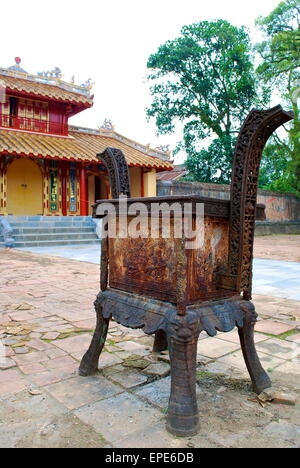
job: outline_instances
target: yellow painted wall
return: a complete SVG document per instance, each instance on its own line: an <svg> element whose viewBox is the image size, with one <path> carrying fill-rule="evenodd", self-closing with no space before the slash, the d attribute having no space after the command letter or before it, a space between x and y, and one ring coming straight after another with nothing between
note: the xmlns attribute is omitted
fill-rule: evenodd
<svg viewBox="0 0 300 468"><path fill-rule="evenodd" d="M144 196L147 197L151 197L156 196L156 171L157 170L153 169L148 172L145 172L144 175Z"/></svg>
<svg viewBox="0 0 300 468"><path fill-rule="evenodd" d="M8 166L7 175L7 213L14 215L43 215L43 177L39 167L35 162L25 158L21 158L14 161Z"/></svg>
<svg viewBox="0 0 300 468"><path fill-rule="evenodd" d="M129 170L130 177L131 191L131 196L134 197L141 197L141 168L137 167L130 167Z"/></svg>
<svg viewBox="0 0 300 468"><path fill-rule="evenodd" d="M4 172L5 168L5 160L6 159L2 158L0 160L0 214L6 214L5 203L5 199L4 194L6 190L6 176Z"/></svg>

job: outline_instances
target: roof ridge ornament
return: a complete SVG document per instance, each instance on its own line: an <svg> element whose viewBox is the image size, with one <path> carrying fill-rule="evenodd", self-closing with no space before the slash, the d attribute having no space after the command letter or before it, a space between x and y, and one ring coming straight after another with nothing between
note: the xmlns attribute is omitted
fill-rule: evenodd
<svg viewBox="0 0 300 468"><path fill-rule="evenodd" d="M54 78L61 79L62 77L61 69L59 67L55 67L54 70L50 71L42 72L38 72L37 75L40 76L47 78Z"/></svg>
<svg viewBox="0 0 300 468"><path fill-rule="evenodd" d="M78 85L74 83L75 80L73 75L70 83L62 80L63 75L60 68L56 67L52 70L39 72L35 75L36 74L31 74L24 70L20 65L21 61L21 57L15 57L15 65L5 68L0 67L0 75L8 76L25 80L37 82L51 85L59 87L67 91L83 95L90 99L94 99L90 92L94 83L90 77L84 84Z"/></svg>
<svg viewBox="0 0 300 468"><path fill-rule="evenodd" d="M113 124L111 119L109 119L105 118L101 126L99 127L98 128L100 135L104 135L108 136L108 135L112 136L114 134L115 128L114 124Z"/></svg>
<svg viewBox="0 0 300 468"><path fill-rule="evenodd" d="M113 131L115 127L114 128L114 124L113 124L111 119L109 119L105 118L103 122L103 123L100 128L108 130L112 130Z"/></svg>
<svg viewBox="0 0 300 468"><path fill-rule="evenodd" d="M23 69L22 69L20 65L21 61L21 58L17 56L16 58L15 56L15 64L13 66L9 67L8 66L8 70L13 70L19 72L23 74L27 74L27 72Z"/></svg>
<svg viewBox="0 0 300 468"><path fill-rule="evenodd" d="M80 87L85 88L88 90L91 90L94 84L94 81L93 83L91 78L89 78L89 79L84 82L84 83L80 85Z"/></svg>
<svg viewBox="0 0 300 468"><path fill-rule="evenodd" d="M164 153L171 154L170 145L171 144L167 144L163 145L160 145L155 147L155 151L156 150L160 151Z"/></svg>

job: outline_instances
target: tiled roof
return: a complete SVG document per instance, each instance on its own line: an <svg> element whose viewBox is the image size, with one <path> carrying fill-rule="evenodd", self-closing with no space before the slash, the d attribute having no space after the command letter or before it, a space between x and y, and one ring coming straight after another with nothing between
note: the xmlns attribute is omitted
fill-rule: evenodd
<svg viewBox="0 0 300 468"><path fill-rule="evenodd" d="M187 170L182 168L176 168L176 166L173 170L169 171L164 171L157 174L157 180L177 180L183 177L187 174Z"/></svg>
<svg viewBox="0 0 300 468"><path fill-rule="evenodd" d="M15 91L32 95L39 97L45 97L62 102L81 104L85 105L86 107L90 107L93 102L91 98L83 94L64 89L60 86L50 85L52 84L42 83L27 79L23 79L4 75L0 74L0 78L1 82L5 85L8 90Z"/></svg>
<svg viewBox="0 0 300 468"><path fill-rule="evenodd" d="M98 162L96 155L102 152L108 147L114 147L123 151L129 166L138 166L142 167L155 168L159 170L170 170L174 167L170 162L147 154L144 152L116 139L111 136L102 136L99 134L84 133L79 131L70 131L69 137L60 137L20 131L0 129L0 154L6 154L28 156L34 156L44 158L53 158L58 159L88 162Z"/></svg>

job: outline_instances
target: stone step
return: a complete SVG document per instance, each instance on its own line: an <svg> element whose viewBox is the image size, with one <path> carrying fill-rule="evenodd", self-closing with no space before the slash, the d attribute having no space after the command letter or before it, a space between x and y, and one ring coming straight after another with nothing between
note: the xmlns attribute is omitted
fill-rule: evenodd
<svg viewBox="0 0 300 468"><path fill-rule="evenodd" d="M75 234L79 232L86 233L90 233L94 232L94 230L93 226L75 227L71 226L65 227L39 227L41 226L33 227L25 227L21 227L13 228L13 234L14 236L22 234L26 235L29 234L41 234L46 233L44 234L61 233L73 233Z"/></svg>
<svg viewBox="0 0 300 468"><path fill-rule="evenodd" d="M78 240L80 239L62 240L58 240L50 241L52 240L39 241L17 242L15 242L15 248L28 247L39 247L54 246L75 245L86 245L99 244L99 239L89 238L88 239L84 239ZM0 241L0 247L5 247L4 243Z"/></svg>
<svg viewBox="0 0 300 468"><path fill-rule="evenodd" d="M94 224L89 223L85 222L86 223L81 223L71 224L67 222L40 223L34 222L26 222L22 223L22 222L17 223L15 222L11 222L10 225L13 229L19 229L24 227L31 228L66 228L68 227L73 228L77 228L86 227L93 228Z"/></svg>
<svg viewBox="0 0 300 468"><path fill-rule="evenodd" d="M48 223L57 222L67 222L71 224L74 223L86 222L91 223L91 217L89 216L17 216L10 215L6 216L6 218L9 223L13 223L36 222L40 223L44 222Z"/></svg>
<svg viewBox="0 0 300 468"><path fill-rule="evenodd" d="M12 235L15 240L15 244L16 248L20 247L34 247L64 245L98 244L99 240L95 231L96 226L91 217L85 216L72 217L40 216L7 216L7 220L14 231ZM0 247L4 247L4 238L0 235Z"/></svg>
<svg viewBox="0 0 300 468"><path fill-rule="evenodd" d="M53 241L57 240L84 239L98 239L97 235L93 232L87 232L65 233L45 233L39 234L41 233L29 234L13 234L13 238L14 238L16 242L23 241L21 242L38 241L43 241L48 240Z"/></svg>

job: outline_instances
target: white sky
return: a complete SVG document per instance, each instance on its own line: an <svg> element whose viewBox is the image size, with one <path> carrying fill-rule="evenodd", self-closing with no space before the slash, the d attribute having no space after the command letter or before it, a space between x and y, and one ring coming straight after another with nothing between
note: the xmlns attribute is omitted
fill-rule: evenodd
<svg viewBox="0 0 300 468"><path fill-rule="evenodd" d="M21 66L30 73L52 70L57 66L62 69L63 77L67 82L74 74L76 83L80 84L91 77L95 84L92 91L95 95L94 106L71 119L71 123L96 128L102 124L105 118L111 119L115 126L116 131L143 144L149 144L153 147L163 144L170 144L172 150L181 135L156 137L154 123L147 123L145 115L145 108L150 105L151 99L145 77L147 73L146 64L150 54L156 52L157 48L166 41L178 37L182 26L204 20L225 19L237 26L246 25L249 29L254 42L261 38L254 25L255 19L261 15L265 16L277 6L280 0L153 0L149 1L143 0L49 0L44 2L40 0L2 0L0 6L2 46L0 52L0 66L7 67L14 64L14 57L19 56L22 60ZM175 162L182 162L179 157Z"/></svg>

